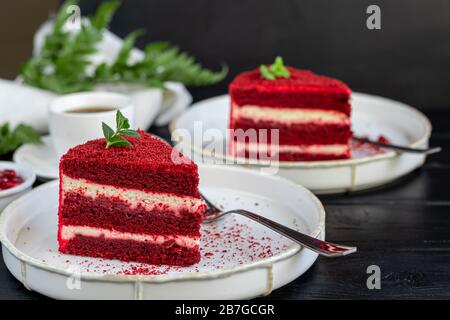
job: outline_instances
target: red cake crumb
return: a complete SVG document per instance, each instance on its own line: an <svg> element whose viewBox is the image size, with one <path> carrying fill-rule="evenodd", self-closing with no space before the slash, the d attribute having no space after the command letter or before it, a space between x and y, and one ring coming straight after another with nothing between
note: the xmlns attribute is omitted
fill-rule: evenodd
<svg viewBox="0 0 450 320"><path fill-rule="evenodd" d="M387 151L383 147L362 141L355 140L351 140L350 147L351 145L351 152L352 158L361 158L385 153ZM391 143L390 139L383 135L379 135L377 139L375 140L381 143L387 144ZM369 137L365 136L364 135L363 139Z"/></svg>
<svg viewBox="0 0 450 320"><path fill-rule="evenodd" d="M378 142L386 144L390 144L390 140L383 135L380 135L377 140Z"/></svg>
<svg viewBox="0 0 450 320"><path fill-rule="evenodd" d="M132 266L129 268L118 274L129 275L150 275L154 276L159 275L166 274L170 271L170 267L166 267L168 268L162 270L158 269L153 268L155 267L149 266Z"/></svg>

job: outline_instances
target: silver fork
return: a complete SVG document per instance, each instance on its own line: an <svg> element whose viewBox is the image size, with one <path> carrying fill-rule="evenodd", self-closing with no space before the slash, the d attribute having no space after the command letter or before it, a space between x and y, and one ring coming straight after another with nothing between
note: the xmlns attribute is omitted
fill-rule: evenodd
<svg viewBox="0 0 450 320"><path fill-rule="evenodd" d="M415 148L397 145L386 143L381 142L368 139L369 138L353 136L352 139L359 142L372 144L381 147L396 150L397 152L404 153L404 152L413 153L426 154L428 155L440 152L442 150L441 147L418 148Z"/></svg>
<svg viewBox="0 0 450 320"><path fill-rule="evenodd" d="M240 209L225 211L225 212L219 209L202 194L201 195L207 205L207 210L204 216L203 223L210 223L218 220L229 214L239 214L259 223L273 230L299 244L321 255L328 257L337 257L347 255L356 252L357 248L355 247L339 245L317 239L282 225L276 222L255 213L246 210Z"/></svg>

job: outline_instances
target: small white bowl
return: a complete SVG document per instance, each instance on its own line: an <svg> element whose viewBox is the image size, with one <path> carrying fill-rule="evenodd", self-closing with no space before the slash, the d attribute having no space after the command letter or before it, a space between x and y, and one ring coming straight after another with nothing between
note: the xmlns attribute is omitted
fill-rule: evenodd
<svg viewBox="0 0 450 320"><path fill-rule="evenodd" d="M10 169L15 170L18 176L19 176L23 179L22 183L14 187L4 190L0 190L0 214L6 206L14 200L22 195L31 189L33 184L36 180L36 176L34 172L25 166L19 165L13 162L5 161L0 161L0 170Z"/></svg>

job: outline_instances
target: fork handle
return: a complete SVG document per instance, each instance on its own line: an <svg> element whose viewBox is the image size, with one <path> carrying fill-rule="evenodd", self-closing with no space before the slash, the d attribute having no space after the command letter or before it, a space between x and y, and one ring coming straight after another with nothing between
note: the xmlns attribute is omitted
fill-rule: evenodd
<svg viewBox="0 0 450 320"><path fill-rule="evenodd" d="M243 209L228 211L227 213L234 213L239 214L257 222L281 234L305 247L326 257L334 257L343 256L351 253L356 252L357 248L355 247L339 245L317 239L282 225L276 222L254 213Z"/></svg>
<svg viewBox="0 0 450 320"><path fill-rule="evenodd" d="M382 147L395 150L399 152L406 152L413 153L426 154L428 155L440 152L442 150L441 147L431 147L422 149L420 148L415 148L397 145L392 144L388 144L376 141L370 140L366 138L359 137L353 136L352 139L360 142L367 143Z"/></svg>

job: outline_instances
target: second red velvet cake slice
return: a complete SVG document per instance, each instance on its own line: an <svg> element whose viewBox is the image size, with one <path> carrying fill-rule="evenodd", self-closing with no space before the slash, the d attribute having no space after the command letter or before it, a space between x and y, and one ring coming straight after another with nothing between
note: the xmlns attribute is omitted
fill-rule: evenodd
<svg viewBox="0 0 450 320"><path fill-rule="evenodd" d="M59 248L62 253L148 263L185 266L199 262L200 258L199 245L201 219L206 206L200 196L198 188L199 178L196 165L181 154L163 142L141 131L141 138L132 137L128 138L134 147L117 147L105 148L105 139L94 140L73 148L60 161L60 199L58 233Z"/></svg>
<svg viewBox="0 0 450 320"><path fill-rule="evenodd" d="M343 82L335 79L315 74L310 71L284 67L280 59L275 67L275 74L279 68L285 73L281 76L273 75L264 75L261 68L239 74L230 85L229 92L231 99L230 129L234 135L231 140L231 152L237 154L242 154L247 157L252 153L257 155L262 150L277 154L280 161L298 161L344 159L350 157L349 140L351 136L350 116L351 110L349 102L351 91ZM239 128L245 132L277 129L279 133L278 141L272 142L270 134L262 143L260 136L257 141L239 141L235 134ZM265 71L275 66L271 66L262 66Z"/></svg>

